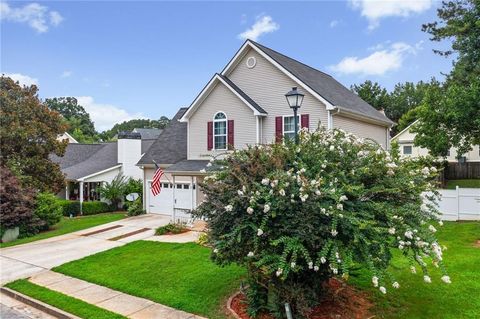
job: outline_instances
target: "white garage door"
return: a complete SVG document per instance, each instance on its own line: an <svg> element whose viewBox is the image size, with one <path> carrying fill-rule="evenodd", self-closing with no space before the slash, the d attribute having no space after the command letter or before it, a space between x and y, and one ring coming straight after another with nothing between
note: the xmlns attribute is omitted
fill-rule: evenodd
<svg viewBox="0 0 480 319"><path fill-rule="evenodd" d="M149 213L153 213L169 215L173 215L174 200L173 195L173 183L162 183L161 192L157 196L153 196L151 189L151 181L148 181L147 210ZM180 217L183 215L188 216L187 211L192 209L193 201L193 196L195 184L181 183L175 183L175 200L176 216Z"/></svg>

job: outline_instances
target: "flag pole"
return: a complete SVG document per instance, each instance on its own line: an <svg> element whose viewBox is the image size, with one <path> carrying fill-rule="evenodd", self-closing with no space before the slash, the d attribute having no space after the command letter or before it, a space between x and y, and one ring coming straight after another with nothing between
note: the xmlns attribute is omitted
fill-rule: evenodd
<svg viewBox="0 0 480 319"><path fill-rule="evenodd" d="M160 169L160 168L156 161L152 159L153 163L154 163L157 170ZM172 183L170 179L165 175L167 174L163 174L163 178L164 177L171 183Z"/></svg>

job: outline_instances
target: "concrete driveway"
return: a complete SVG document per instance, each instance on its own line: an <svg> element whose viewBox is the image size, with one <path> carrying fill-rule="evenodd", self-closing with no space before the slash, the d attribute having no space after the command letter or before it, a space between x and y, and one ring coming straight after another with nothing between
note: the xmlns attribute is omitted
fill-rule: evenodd
<svg viewBox="0 0 480 319"><path fill-rule="evenodd" d="M61 264L116 247L121 246L129 242L146 238L151 237L154 233L155 228L169 223L170 217L163 215L148 214L125 219L67 234L21 245L0 249L0 285L21 278L25 278L46 269L50 269Z"/></svg>

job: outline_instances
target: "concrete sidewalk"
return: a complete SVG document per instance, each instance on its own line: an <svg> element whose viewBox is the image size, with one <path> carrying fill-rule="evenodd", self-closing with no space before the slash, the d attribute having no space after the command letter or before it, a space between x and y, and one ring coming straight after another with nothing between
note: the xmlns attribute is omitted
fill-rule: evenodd
<svg viewBox="0 0 480 319"><path fill-rule="evenodd" d="M54 317L37 309L32 307L6 295L4 293L0 293L0 318L3 319L54 319L57 317Z"/></svg>
<svg viewBox="0 0 480 319"><path fill-rule="evenodd" d="M101 286L51 271L43 271L28 279L33 283L78 299L97 306L133 319L207 319L202 317L159 304L146 299L133 296Z"/></svg>
<svg viewBox="0 0 480 319"><path fill-rule="evenodd" d="M75 232L29 243L0 249L0 284L4 284L11 281L21 278L25 278L44 270L103 251L126 244L133 241L147 238L152 236L157 227L168 224L170 217L162 215L148 214L129 218L101 225ZM122 238L114 240L113 239L139 231L139 233ZM109 228L113 228L106 231L101 231Z"/></svg>

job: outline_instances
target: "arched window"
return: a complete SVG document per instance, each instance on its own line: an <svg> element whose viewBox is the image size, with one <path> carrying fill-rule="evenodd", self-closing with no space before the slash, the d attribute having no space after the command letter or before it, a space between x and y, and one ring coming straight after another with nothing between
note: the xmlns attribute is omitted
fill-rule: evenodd
<svg viewBox="0 0 480 319"><path fill-rule="evenodd" d="M226 150L227 148L227 118L224 112L219 112L215 114L214 119L214 132L213 136L214 142L214 149L217 150Z"/></svg>

